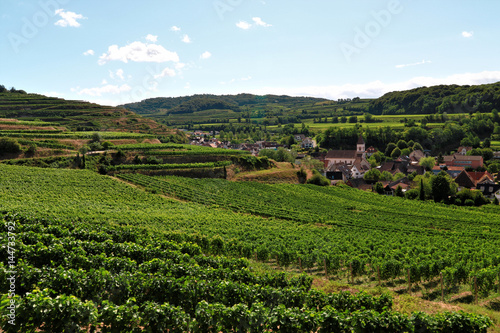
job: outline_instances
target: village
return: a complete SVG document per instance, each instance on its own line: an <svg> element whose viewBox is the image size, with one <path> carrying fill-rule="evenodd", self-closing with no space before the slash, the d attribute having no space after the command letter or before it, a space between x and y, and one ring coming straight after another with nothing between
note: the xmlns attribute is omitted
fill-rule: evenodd
<svg viewBox="0 0 500 333"><path fill-rule="evenodd" d="M413 180L416 176L431 172L435 175L442 171L446 172L457 185L458 192L463 189L478 190L487 198L500 200L500 185L496 180L494 173L490 173L485 167L485 162L482 156L477 156L466 154L474 148L470 146L461 146L449 155L441 156L431 156L430 151L421 149L412 150L408 155L402 155L394 159L389 158L376 166L368 159L379 151L372 146L367 147L364 138L360 135L356 144L356 150L332 150L314 157L324 165L319 171L334 185L341 183L364 191L374 191L374 183L381 183L383 187L383 194L392 196L404 193L415 185ZM276 150L280 148L291 148L276 142L260 141L252 143L233 144L227 141L219 141L215 136L218 132L205 132L200 131L191 133L191 139L190 144L215 148L234 149L247 151L257 157L262 149ZM294 138L302 151L311 151L318 147L315 140L302 134L295 134ZM420 162L425 158L429 161L429 157L434 158L435 162L432 168ZM299 165L306 154L298 153L295 162ZM494 152L493 159L500 161L500 152Z"/></svg>

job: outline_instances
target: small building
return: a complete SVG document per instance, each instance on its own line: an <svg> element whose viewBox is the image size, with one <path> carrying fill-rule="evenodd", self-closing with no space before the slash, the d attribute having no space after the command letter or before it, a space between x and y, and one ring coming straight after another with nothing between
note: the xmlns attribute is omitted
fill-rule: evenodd
<svg viewBox="0 0 500 333"><path fill-rule="evenodd" d="M434 166L432 170L432 171L434 175L437 175L440 171L444 171L448 173L449 174L451 178L456 178L461 172L465 170L465 168L463 167L451 167L453 166L447 167L447 166L443 164L444 165Z"/></svg>
<svg viewBox="0 0 500 333"><path fill-rule="evenodd" d="M301 145L301 148L305 149L309 149L317 147L316 146L316 141L308 137L303 140L302 141L300 145Z"/></svg>
<svg viewBox="0 0 500 333"><path fill-rule="evenodd" d="M483 161L483 157L481 156L470 156L458 154L453 154L455 155L448 156L444 156L444 163L449 167L454 166L452 167L457 167L457 166L466 168L468 167L474 169L476 169L483 166L484 162Z"/></svg>
<svg viewBox="0 0 500 333"><path fill-rule="evenodd" d="M294 137L295 140L299 142L301 142L305 140L306 138L307 137L303 134L295 134Z"/></svg>
<svg viewBox="0 0 500 333"><path fill-rule="evenodd" d="M494 194L500 191L500 184L496 184L495 182L488 179L486 179L476 184L476 189L481 191L485 197L493 198L496 195Z"/></svg>
<svg viewBox="0 0 500 333"><path fill-rule="evenodd" d="M461 146L457 149L457 153L456 154L464 155L465 156L467 152L473 149L473 147L465 146Z"/></svg>

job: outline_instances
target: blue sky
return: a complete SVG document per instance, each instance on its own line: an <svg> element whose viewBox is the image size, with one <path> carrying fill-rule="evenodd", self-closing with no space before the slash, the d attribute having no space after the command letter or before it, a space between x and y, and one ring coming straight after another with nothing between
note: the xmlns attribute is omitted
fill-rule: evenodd
<svg viewBox="0 0 500 333"><path fill-rule="evenodd" d="M146 98L182 96L203 93L221 94L248 93L323 97L333 99L352 97L377 97L389 91L441 84L480 84L500 81L499 1L401 0L308 0L133 0L0 0L0 60L0 84L37 93L110 105L139 101Z"/></svg>

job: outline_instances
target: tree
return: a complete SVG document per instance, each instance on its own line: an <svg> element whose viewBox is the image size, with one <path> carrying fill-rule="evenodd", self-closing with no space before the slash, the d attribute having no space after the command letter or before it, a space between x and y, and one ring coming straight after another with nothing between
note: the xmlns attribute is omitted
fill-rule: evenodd
<svg viewBox="0 0 500 333"><path fill-rule="evenodd" d="M17 141L17 140L11 138L3 137L1 138L0 139L0 154L11 153L16 154L21 152L21 147Z"/></svg>
<svg viewBox="0 0 500 333"><path fill-rule="evenodd" d="M381 174L380 178L379 179L383 181L392 181L393 179L393 177L391 173L387 171L383 171Z"/></svg>
<svg viewBox="0 0 500 333"><path fill-rule="evenodd" d="M413 150L416 151L414 150L419 150L423 151L424 150L420 143L416 142L413 146Z"/></svg>
<svg viewBox="0 0 500 333"><path fill-rule="evenodd" d="M385 156L390 156L394 149L397 148L396 144L395 144L391 142L392 143L387 144L385 152Z"/></svg>
<svg viewBox="0 0 500 333"><path fill-rule="evenodd" d="M390 153L391 158L395 159L401 156L401 151L397 146L391 153L391 155Z"/></svg>
<svg viewBox="0 0 500 333"><path fill-rule="evenodd" d="M425 191L424 186L423 179L420 180L419 196L419 200L420 200L424 201L425 199Z"/></svg>
<svg viewBox="0 0 500 333"><path fill-rule="evenodd" d="M426 158L421 158L419 162L419 165L422 166L428 171L432 170L433 168L436 164L434 157L424 157Z"/></svg>
<svg viewBox="0 0 500 333"><path fill-rule="evenodd" d="M365 113L364 116L364 121L367 123L375 122L374 121L373 115L369 113Z"/></svg>
<svg viewBox="0 0 500 333"><path fill-rule="evenodd" d="M395 192L395 195L399 197L404 197L404 195L401 185L398 185Z"/></svg>
<svg viewBox="0 0 500 333"><path fill-rule="evenodd" d="M491 140L489 138L485 138L483 142L483 148L489 148L491 145Z"/></svg>
<svg viewBox="0 0 500 333"><path fill-rule="evenodd" d="M367 181L371 181L375 182L379 180L381 176L381 174L379 170L377 169L371 169L364 174L363 178Z"/></svg>
<svg viewBox="0 0 500 333"><path fill-rule="evenodd" d="M324 176L321 175L317 170L313 170L313 176L308 180L307 181L308 184L312 184L320 186L329 186L330 184L330 180Z"/></svg>
<svg viewBox="0 0 500 333"><path fill-rule="evenodd" d="M379 194L383 194L384 192L384 187L382 183L378 182L374 185L373 190L373 191Z"/></svg>
<svg viewBox="0 0 500 333"><path fill-rule="evenodd" d="M408 147L407 142L403 140L399 140L396 145L397 145L398 148L402 150L403 149L407 148Z"/></svg>
<svg viewBox="0 0 500 333"><path fill-rule="evenodd" d="M451 183L452 181L449 175L445 171L441 171L435 176L431 177L431 181L432 195L435 202L440 202L445 200L451 195L453 195Z"/></svg>
<svg viewBox="0 0 500 333"><path fill-rule="evenodd" d="M99 142L99 144L102 140L102 137L100 133L98 132L94 132L91 137L91 141L92 143L95 142Z"/></svg>
<svg viewBox="0 0 500 333"><path fill-rule="evenodd" d="M298 172L297 170L297 175L299 182L299 183L304 184L306 182L307 178L307 173L302 166Z"/></svg>

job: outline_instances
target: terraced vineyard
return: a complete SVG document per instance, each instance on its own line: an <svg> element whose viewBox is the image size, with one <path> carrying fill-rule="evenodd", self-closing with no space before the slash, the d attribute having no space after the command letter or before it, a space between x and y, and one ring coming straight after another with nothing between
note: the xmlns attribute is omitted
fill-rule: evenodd
<svg viewBox="0 0 500 333"><path fill-rule="evenodd" d="M15 324L10 324L8 316L1 316L2 329L7 332L63 332L98 329L103 332L149 331L192 332L240 331L245 332L433 332L444 331L485 332L492 322L485 317L463 313L442 313L432 316L420 312L407 315L392 311L392 299L387 294L375 297L362 293L325 294L311 289L311 277L280 272L261 274L252 273L247 259L237 259L242 256L252 257L256 249L262 261L262 248L276 243L293 257L309 250L331 250L346 257L350 250L357 251L372 248L371 254L387 251L387 247L400 248L401 252L414 252L406 242L390 242L388 238L403 234L394 230L390 233L379 232L377 243L367 228L329 223L330 217L321 225L288 219L264 218L197 203L186 203L168 199L134 188L105 176L83 170L45 169L0 165L0 210L2 214L0 285L2 310L15 303ZM309 186L297 186L296 190L299 195L310 192L322 197L336 196L335 200L342 201L342 195ZM424 233L429 242L444 240ZM14 290L9 278L16 268ZM337 209L339 222L345 215L342 208ZM280 197L280 186L274 186L276 197ZM485 212L478 212L476 216L492 217ZM290 196L292 192L286 185L283 192ZM370 220L374 229L383 225ZM436 244L436 250L445 251ZM492 230L495 222L490 220Z"/></svg>
<svg viewBox="0 0 500 333"><path fill-rule="evenodd" d="M137 115L122 108L109 107L83 101L66 100L58 98L48 97L36 94L16 93L5 92L7 93L0 93L0 118L14 118L22 121L30 121L34 120L39 121L48 122L56 126L62 126L70 130L78 130L99 131L105 129L110 131L114 130L125 131L145 131L150 130L157 134L163 135L172 133L172 131L161 125L155 122ZM2 121L1 125L9 125Z"/></svg>

